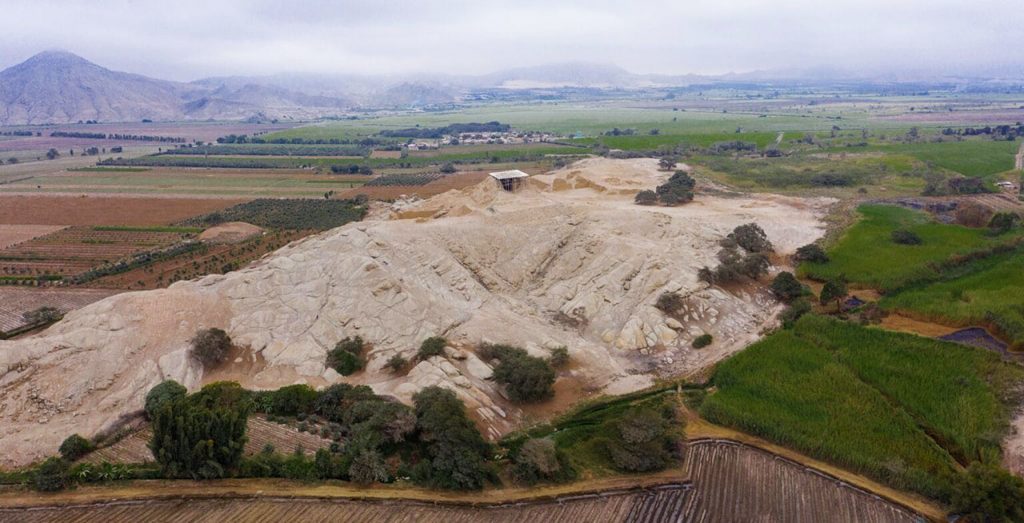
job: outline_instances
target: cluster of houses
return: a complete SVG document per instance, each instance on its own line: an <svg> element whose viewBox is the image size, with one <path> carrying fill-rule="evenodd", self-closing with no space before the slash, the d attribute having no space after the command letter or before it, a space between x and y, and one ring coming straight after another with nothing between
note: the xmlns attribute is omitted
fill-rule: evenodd
<svg viewBox="0 0 1024 523"><path fill-rule="evenodd" d="M551 142L561 138L553 133L534 131L509 131L507 132L488 132L462 133L451 135L446 135L439 139L416 139L405 145L407 150L412 151L432 150L447 145L492 144L521 144Z"/></svg>

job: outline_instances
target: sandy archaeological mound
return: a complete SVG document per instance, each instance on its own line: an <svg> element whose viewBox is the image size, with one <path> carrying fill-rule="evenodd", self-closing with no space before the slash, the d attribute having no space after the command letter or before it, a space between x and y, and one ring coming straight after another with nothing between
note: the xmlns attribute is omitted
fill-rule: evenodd
<svg viewBox="0 0 1024 523"><path fill-rule="evenodd" d="M772 320L779 308L760 285L727 290L707 286L696 278L700 267L714 264L719 241L736 226L754 221L762 226L781 255L818 238L824 230L821 218L831 201L774 196L722 197L700 194L693 203L673 208L637 206L632 200L637 191L654 187L669 177L650 159L622 161L591 159L548 174L533 176L518 193L505 192L492 180L413 204L404 202L389 216L353 223L292 244L242 270L174 284L167 289L119 294L71 313L42 334L0 345L0 466L20 465L54 452L64 437L76 432L88 437L113 428L141 408L147 389L164 379L174 379L193 389L216 379L231 379L253 388L273 388L302 381L317 386L343 381L366 384L406 402L420 388L438 384L456 391L492 438L545 414L544 405L522 408L507 401L490 378L491 368L473 353L480 342L511 343L542 357L560 345L567 347L573 361L556 384L556 403L563 406L585 394L622 393L649 386L654 378L696 371L748 345ZM234 361L206 373L188 354L189 340L199 328L223 327L239 347ZM324 366L326 353L341 338L358 335L372 345L366 371L344 378ZM394 374L383 367L396 352L412 360L422 339L442 335L453 345L441 356L417 363L407 374ZM686 305L671 319L653 306L659 295L668 290L682 294ZM714 335L713 345L696 351L691 340L705 332Z"/></svg>

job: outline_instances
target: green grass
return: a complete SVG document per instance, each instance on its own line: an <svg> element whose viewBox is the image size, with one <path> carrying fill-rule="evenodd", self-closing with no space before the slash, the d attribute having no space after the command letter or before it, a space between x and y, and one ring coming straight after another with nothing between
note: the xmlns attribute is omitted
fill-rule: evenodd
<svg viewBox="0 0 1024 523"><path fill-rule="evenodd" d="M984 324L995 328L1016 347L1024 346L1024 277L1024 252L1017 250L974 262L963 268L957 276L942 281L908 289L891 296L884 297L880 303L886 309L910 312L914 316L963 326Z"/></svg>
<svg viewBox="0 0 1024 523"><path fill-rule="evenodd" d="M829 158L804 154L780 158L736 158L729 156L702 156L693 160L697 165L709 170L709 174L735 187L753 190L808 189L854 189L867 186L884 186L888 191L918 194L924 186L923 178L915 175L915 160L905 156L862 156L850 155L844 158Z"/></svg>
<svg viewBox="0 0 1024 523"><path fill-rule="evenodd" d="M104 167L98 166L96 167L86 167L72 168L66 169L70 172L114 172L133 173L150 171L150 168L138 167Z"/></svg>
<svg viewBox="0 0 1024 523"><path fill-rule="evenodd" d="M999 437L1006 432L1011 407L1003 398L1013 383L1024 379L1024 370L1001 362L994 353L915 336L868 328L817 316L806 316L791 330L778 332L719 365L711 381L717 390L707 396L700 408L702 415L713 422L743 430L872 477L899 488L908 488L934 497L943 494L947 473L955 471L957 460L968 462L999 451Z"/></svg>
<svg viewBox="0 0 1024 523"><path fill-rule="evenodd" d="M754 143L761 149L774 142L778 133L768 132L744 133L729 132L729 133L660 134L656 135L643 134L628 136L601 136L593 138L574 139L574 143L585 145L602 144L611 149L636 150L654 150L661 146L677 146L681 144L700 147L707 147L719 142L741 141Z"/></svg>
<svg viewBox="0 0 1024 523"><path fill-rule="evenodd" d="M861 220L848 229L828 251L831 260L825 264L807 263L800 266L802 275L821 281L836 279L843 276L851 283L886 291L894 291L909 285L939 278L946 268L942 266L954 257L990 249L998 245L1012 242L1020 237L1020 231L996 237L989 236L986 230L938 223L925 213L895 206L881 205L862 205L858 210L863 216ZM919 245L899 245L890 240L892 232L898 229L907 229L919 235L924 242Z"/></svg>
<svg viewBox="0 0 1024 523"><path fill-rule="evenodd" d="M957 142L951 141L935 143L920 143L870 146L860 150L875 151L891 154L900 154L912 156L935 166L950 170L971 177L980 177L991 180L993 175L1014 169L1014 156L1020 145L1019 141L995 141L987 139L976 138Z"/></svg>

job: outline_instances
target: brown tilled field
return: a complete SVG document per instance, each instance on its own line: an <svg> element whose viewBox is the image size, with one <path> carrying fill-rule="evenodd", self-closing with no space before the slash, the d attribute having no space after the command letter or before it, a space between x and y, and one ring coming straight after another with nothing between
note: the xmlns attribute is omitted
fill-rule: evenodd
<svg viewBox="0 0 1024 523"><path fill-rule="evenodd" d="M181 198L69 196L16 196L0 195L0 224L47 225L137 226L148 226L167 225L195 216L223 209L250 200L245 199L193 198Z"/></svg>
<svg viewBox="0 0 1024 523"><path fill-rule="evenodd" d="M0 224L0 250L17 244L58 231L64 226L54 225L20 225Z"/></svg>
<svg viewBox="0 0 1024 523"><path fill-rule="evenodd" d="M298 431L295 427L268 421L263 416L253 416L248 419L247 426L248 441L245 446L245 455L255 455L271 444L278 452L288 454L301 447L308 454L329 446L332 441L313 434ZM82 461L97 464L106 461L112 463L141 463L154 461L148 443L153 433L148 426L122 439L113 445L95 451L86 456Z"/></svg>
<svg viewBox="0 0 1024 523"><path fill-rule="evenodd" d="M77 275L99 265L116 261L138 253L170 246L185 239L189 235L172 232L103 230L80 226L61 229L56 232L11 246L0 251L0 276L15 277L31 277L49 275L68 277Z"/></svg>
<svg viewBox="0 0 1024 523"><path fill-rule="evenodd" d="M24 313L44 306L54 307L65 313L118 293L114 290L88 289L41 288L22 288L10 286L0 286L0 333L10 332L26 326L23 316Z"/></svg>

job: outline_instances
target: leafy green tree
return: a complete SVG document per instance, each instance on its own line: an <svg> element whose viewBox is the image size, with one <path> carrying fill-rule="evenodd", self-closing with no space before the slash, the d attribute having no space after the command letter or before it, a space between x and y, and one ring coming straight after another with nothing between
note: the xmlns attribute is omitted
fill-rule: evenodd
<svg viewBox="0 0 1024 523"><path fill-rule="evenodd" d="M575 472L566 454L558 449L553 441L548 438L532 438L524 442L515 455L511 472L513 478L517 483L532 485L542 482L564 482L575 478Z"/></svg>
<svg viewBox="0 0 1024 523"><path fill-rule="evenodd" d="M772 293L781 301L788 303L805 294L805 288L796 278L791 272L780 272L773 280L770 286Z"/></svg>
<svg viewBox="0 0 1024 523"><path fill-rule="evenodd" d="M72 462L94 450L94 444L90 441L76 433L66 438L59 447L59 452L62 458L70 462Z"/></svg>
<svg viewBox="0 0 1024 523"><path fill-rule="evenodd" d="M166 404L177 400L183 398L187 395L187 389L176 381L172 380L165 380L152 388L146 395L145 404L144 408L148 419L152 420L161 407Z"/></svg>
<svg viewBox="0 0 1024 523"><path fill-rule="evenodd" d="M380 452L374 449L364 449L356 454L348 470L348 476L354 482L363 485L368 485L377 482L386 482L389 476L384 461L383 457Z"/></svg>
<svg viewBox="0 0 1024 523"><path fill-rule="evenodd" d="M494 369L493 377L495 381L504 385L510 399L519 402L534 402L549 398L553 393L553 385L556 378L556 373L546 360L529 355L526 351L520 348L504 345L492 345L483 347L479 353L482 358L490 360L498 359L499 363Z"/></svg>
<svg viewBox="0 0 1024 523"><path fill-rule="evenodd" d="M846 284L841 280L831 280L833 281L826 282L821 291L819 298L821 305L825 305L830 302L834 301L838 311L841 307L841 301L848 293Z"/></svg>
<svg viewBox="0 0 1024 523"><path fill-rule="evenodd" d="M250 404L243 388L220 382L206 386L200 393L163 405L157 412L153 420L153 434L149 446L165 477L203 479L223 477L239 465L246 440L246 424Z"/></svg>
<svg viewBox="0 0 1024 523"><path fill-rule="evenodd" d="M727 238L749 253L769 253L774 251L774 248L763 229L755 223L748 223L735 228Z"/></svg>
<svg viewBox="0 0 1024 523"><path fill-rule="evenodd" d="M54 148L51 148L47 151L46 156L48 160L52 160L60 156L59 152Z"/></svg>
<svg viewBox="0 0 1024 523"><path fill-rule="evenodd" d="M663 469L671 462L673 454L670 450L675 443L673 439L668 437L666 420L656 412L647 408L629 410L613 425L612 436L606 445L613 464L617 469L627 472L649 472Z"/></svg>
<svg viewBox="0 0 1024 523"><path fill-rule="evenodd" d="M658 201L658 194L651 190L643 190L638 193L635 197L635 203L641 205L655 205Z"/></svg>
<svg viewBox="0 0 1024 523"><path fill-rule="evenodd" d="M399 354L395 354L386 362L385 367L392 371L393 373L397 373L401 371L409 363L403 356Z"/></svg>
<svg viewBox="0 0 1024 523"><path fill-rule="evenodd" d="M495 476L486 463L492 448L482 437L465 411L465 407L452 391L434 386L425 388L413 396L420 439L426 449L425 458L413 469L413 479L419 484L437 488L457 490L479 490Z"/></svg>
<svg viewBox="0 0 1024 523"><path fill-rule="evenodd" d="M307 414L312 412L314 403L318 397L318 392L308 385L304 384L298 384L282 387L270 394L270 413L279 416L294 416L300 414Z"/></svg>
<svg viewBox="0 0 1024 523"><path fill-rule="evenodd" d="M365 344L361 337L357 336L353 337L348 337L338 342L332 350L328 352L326 365L342 375L350 375L362 369L365 365L362 355L365 349Z"/></svg>

